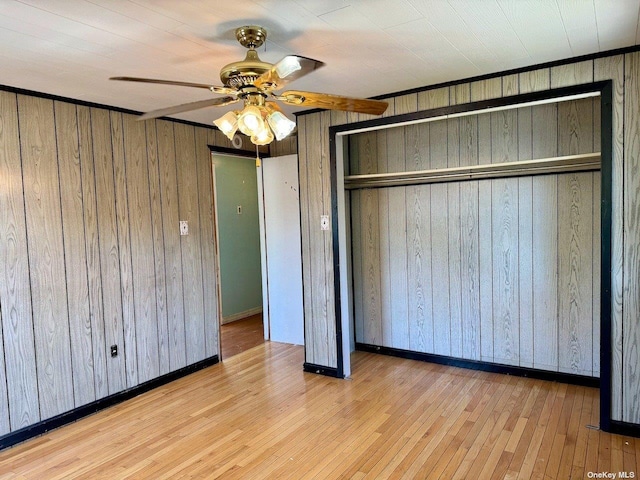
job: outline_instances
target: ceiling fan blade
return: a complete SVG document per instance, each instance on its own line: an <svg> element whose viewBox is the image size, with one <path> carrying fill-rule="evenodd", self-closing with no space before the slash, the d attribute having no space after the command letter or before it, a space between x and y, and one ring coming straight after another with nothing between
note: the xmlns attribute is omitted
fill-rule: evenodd
<svg viewBox="0 0 640 480"><path fill-rule="evenodd" d="M215 93L236 95L238 93L235 89L226 87L197 83L167 80L122 76L117 77L111 77L110 80L124 81L157 84L202 88L209 90Z"/></svg>
<svg viewBox="0 0 640 480"><path fill-rule="evenodd" d="M281 60L273 65L269 70L261 75L254 83L255 86L264 90L277 90L283 87L290 82L302 77L323 66L323 62L305 57L293 55L285 57Z"/></svg>
<svg viewBox="0 0 640 480"><path fill-rule="evenodd" d="M237 102L240 99L231 97L219 97L200 101L183 104L156 110L145 113L138 118L138 120L145 120L194 110L215 106L222 106Z"/></svg>
<svg viewBox="0 0 640 480"><path fill-rule="evenodd" d="M376 115L380 115L385 112L388 106L387 102L376 100L346 97L328 94L300 91L287 91L275 98L291 105L316 107L333 110L338 110Z"/></svg>

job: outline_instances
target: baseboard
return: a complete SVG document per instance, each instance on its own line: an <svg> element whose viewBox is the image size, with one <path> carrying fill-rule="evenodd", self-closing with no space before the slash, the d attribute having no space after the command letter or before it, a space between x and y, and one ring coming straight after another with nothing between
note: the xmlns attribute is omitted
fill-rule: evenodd
<svg viewBox="0 0 640 480"><path fill-rule="evenodd" d="M470 369L538 379L578 385L599 388L601 379L585 376L565 373L540 370L529 368L471 360L462 359L440 355L425 353L359 343L356 343L356 350L369 352L409 359Z"/></svg>
<svg viewBox="0 0 640 480"><path fill-rule="evenodd" d="M617 421L611 420L607 429L603 428L601 429L610 433L640 438L640 425L636 424L629 423L621 421Z"/></svg>
<svg viewBox="0 0 640 480"><path fill-rule="evenodd" d="M259 314L263 312L263 307L262 306L251 309L224 317L222 317L221 325L244 319L251 316Z"/></svg>
<svg viewBox="0 0 640 480"><path fill-rule="evenodd" d="M319 374L336 378L340 378L338 374L337 368L322 366L305 362L303 365L303 369L305 372Z"/></svg>
<svg viewBox="0 0 640 480"><path fill-rule="evenodd" d="M219 359L218 354L206 359L153 379L131 388L108 396L53 417L15 431L0 437L0 450L10 447L55 429L112 406L130 399L190 374L218 363Z"/></svg>

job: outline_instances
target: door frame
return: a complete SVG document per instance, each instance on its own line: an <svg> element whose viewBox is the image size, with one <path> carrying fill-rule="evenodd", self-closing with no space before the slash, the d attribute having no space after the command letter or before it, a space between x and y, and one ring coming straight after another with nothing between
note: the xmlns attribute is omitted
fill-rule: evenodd
<svg viewBox="0 0 640 480"><path fill-rule="evenodd" d="M329 127L333 262L334 276L337 365L337 376L341 378L351 374L350 352L354 343L353 314L348 240L349 234L346 198L344 184L344 167L348 154L347 150L349 136L358 133L488 112L562 101L585 96L600 96L601 112L601 290L600 321L600 428L605 431L625 429L623 422L611 421L612 393L611 368L612 364L611 297L612 194L613 126L613 81L607 80L591 83L450 106ZM456 361L457 365L479 369L483 368L483 362Z"/></svg>

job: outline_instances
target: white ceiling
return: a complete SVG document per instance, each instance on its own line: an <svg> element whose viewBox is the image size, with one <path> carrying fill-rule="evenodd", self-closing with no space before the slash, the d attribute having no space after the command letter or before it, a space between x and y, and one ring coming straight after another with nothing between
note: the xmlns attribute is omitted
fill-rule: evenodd
<svg viewBox="0 0 640 480"><path fill-rule="evenodd" d="M326 66L291 84L291 88L350 96L367 97L639 44L639 0L227 0L0 0L0 84L140 111L146 111L207 98L208 92L198 89L108 81L109 76L123 75L220 84L218 72L223 65L244 58L245 49L235 41L234 28L255 23L268 29L268 40L258 53L264 61L275 62L291 52L324 61ZM175 117L208 124L224 110L204 109Z"/></svg>

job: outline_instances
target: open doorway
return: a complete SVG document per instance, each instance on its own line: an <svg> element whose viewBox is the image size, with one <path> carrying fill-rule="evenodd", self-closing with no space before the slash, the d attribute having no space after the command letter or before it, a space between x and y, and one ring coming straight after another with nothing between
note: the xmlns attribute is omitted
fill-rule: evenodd
<svg viewBox="0 0 640 480"><path fill-rule="evenodd" d="M264 342L261 257L257 178L254 158L219 154L214 152L212 156L212 164L216 226L218 245L221 311L222 315L220 324L221 356L223 360L256 346Z"/></svg>

